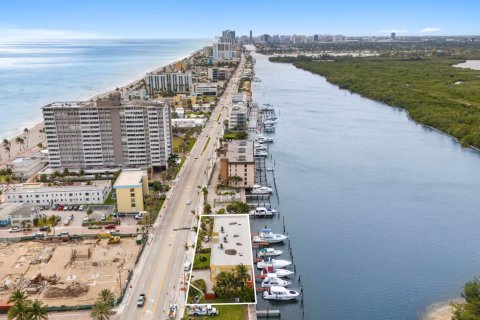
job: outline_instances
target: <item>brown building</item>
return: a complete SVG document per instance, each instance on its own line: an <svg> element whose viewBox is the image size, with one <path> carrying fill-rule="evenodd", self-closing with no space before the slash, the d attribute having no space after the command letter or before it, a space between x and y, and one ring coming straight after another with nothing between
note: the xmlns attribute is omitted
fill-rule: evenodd
<svg viewBox="0 0 480 320"><path fill-rule="evenodd" d="M255 166L253 141L239 140L226 143L226 150L224 156L221 157L220 162L221 165L220 170L220 177L223 183L235 187L252 188L255 183Z"/></svg>

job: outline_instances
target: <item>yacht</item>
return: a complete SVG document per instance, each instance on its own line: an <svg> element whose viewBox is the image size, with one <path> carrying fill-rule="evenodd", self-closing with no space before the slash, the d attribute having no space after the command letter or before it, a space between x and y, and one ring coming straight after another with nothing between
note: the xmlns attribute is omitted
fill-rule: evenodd
<svg viewBox="0 0 480 320"><path fill-rule="evenodd" d="M257 77L253 77L253 82L261 82L261 79Z"/></svg>
<svg viewBox="0 0 480 320"><path fill-rule="evenodd" d="M272 138L267 138L262 135L257 135L255 138L256 142L261 144L264 143L270 143L274 142L274 139Z"/></svg>
<svg viewBox="0 0 480 320"><path fill-rule="evenodd" d="M265 118L268 120L273 120L271 121L276 120L277 120L277 116L273 114L269 115Z"/></svg>
<svg viewBox="0 0 480 320"><path fill-rule="evenodd" d="M278 256L284 253L283 252L282 250L277 250L273 248L261 248L258 253L259 258L260 257L269 256Z"/></svg>
<svg viewBox="0 0 480 320"><path fill-rule="evenodd" d="M273 120L266 120L262 122L264 123L262 124L267 125L273 125L277 122Z"/></svg>
<svg viewBox="0 0 480 320"><path fill-rule="evenodd" d="M285 280L280 278L275 274L267 274L267 276L262 280L261 285L262 288L268 288L272 286L280 286L284 287L290 285L291 283L291 281Z"/></svg>
<svg viewBox="0 0 480 320"><path fill-rule="evenodd" d="M260 231L259 235L253 237L253 242L277 243L279 243L285 241L288 237L288 236L281 234L273 234L270 228L265 228Z"/></svg>
<svg viewBox="0 0 480 320"><path fill-rule="evenodd" d="M277 277L282 278L288 277L292 275L294 275L294 271L289 270L287 269L283 269L277 268L277 269L272 266L271 266L264 269L262 270L261 275L262 277L266 277L268 274L272 274L272 273L276 274Z"/></svg>
<svg viewBox="0 0 480 320"><path fill-rule="evenodd" d="M277 210L263 207L258 207L254 210L250 211L250 215L255 216L261 216L263 217L268 216L272 216L277 213Z"/></svg>
<svg viewBox="0 0 480 320"><path fill-rule="evenodd" d="M268 149L267 145L263 144L254 144L254 149L256 150L263 151L267 151Z"/></svg>
<svg viewBox="0 0 480 320"><path fill-rule="evenodd" d="M264 186L256 185L254 185L252 190L251 192L252 194L267 195L272 193L273 192L272 188Z"/></svg>
<svg viewBox="0 0 480 320"><path fill-rule="evenodd" d="M273 105L269 104L262 104L260 108L261 111L274 111L274 109Z"/></svg>
<svg viewBox="0 0 480 320"><path fill-rule="evenodd" d="M268 256L262 258L264 260L257 262L257 267L258 269L262 269L272 266L275 268L283 268L288 266L292 264L292 262L287 260L281 260L273 259L272 257Z"/></svg>
<svg viewBox="0 0 480 320"><path fill-rule="evenodd" d="M263 298L267 300L279 300L283 301L295 299L301 294L297 291L296 291L279 286L271 286L268 290L263 293Z"/></svg>
<svg viewBox="0 0 480 320"><path fill-rule="evenodd" d="M259 150L257 151L256 149L254 152L254 156L257 157L266 157L268 156L268 152Z"/></svg>

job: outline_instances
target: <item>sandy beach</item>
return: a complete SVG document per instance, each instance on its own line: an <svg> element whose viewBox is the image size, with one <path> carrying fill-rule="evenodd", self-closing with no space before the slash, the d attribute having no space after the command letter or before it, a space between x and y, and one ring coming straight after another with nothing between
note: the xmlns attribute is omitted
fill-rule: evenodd
<svg viewBox="0 0 480 320"><path fill-rule="evenodd" d="M41 132L43 129L43 122L42 122L29 129L28 135L22 131L22 132L13 138L9 139L10 143L10 157L3 147L3 142L0 148L0 165L4 164L10 160L22 155L27 155L31 153L40 151L42 149L36 145L40 143L44 144L45 140L45 135ZM22 137L25 141L25 145L23 146L15 142L17 137Z"/></svg>
<svg viewBox="0 0 480 320"><path fill-rule="evenodd" d="M422 319L425 320L451 320L453 315L453 308L450 304L455 303L465 302L461 299L459 298L457 299L451 300L434 304L429 307L425 315Z"/></svg>
<svg viewBox="0 0 480 320"><path fill-rule="evenodd" d="M1 145L0 147L0 167L9 161L14 159L19 156L24 156L42 150L37 145L40 143L44 144L43 147L46 147L46 140L44 135L41 131L43 130L43 121L28 129L30 130L28 137L28 146L26 143L25 148L15 142L16 138L20 137L26 140L26 135L23 131L23 129L19 129L20 133L8 140L11 142L9 155ZM197 50L180 59L171 62L165 65L156 68L146 73L160 71L164 68L172 65L178 62L188 59L199 52L201 50ZM115 89L101 92L85 100L94 100L98 98L104 97L111 93L115 92ZM121 89L138 84L144 77L137 76L135 80L129 81L127 84L117 87Z"/></svg>

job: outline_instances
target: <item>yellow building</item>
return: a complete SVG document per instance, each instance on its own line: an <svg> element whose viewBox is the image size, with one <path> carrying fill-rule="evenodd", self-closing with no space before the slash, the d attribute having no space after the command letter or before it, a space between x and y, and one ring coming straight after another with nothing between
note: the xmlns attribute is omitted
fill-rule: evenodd
<svg viewBox="0 0 480 320"><path fill-rule="evenodd" d="M115 189L117 202L117 209L119 213L136 213L144 210L144 196L148 194L148 176L146 171L136 169L132 170L122 170L113 187Z"/></svg>
<svg viewBox="0 0 480 320"><path fill-rule="evenodd" d="M214 217L214 224L212 236L212 241L210 267L210 280L215 286L217 277L222 272L230 273L234 272L236 267L241 264L245 266L250 274L246 284L253 287L254 278L252 265L253 257L251 247L251 234L249 224L249 215L239 214L233 215L220 215Z"/></svg>

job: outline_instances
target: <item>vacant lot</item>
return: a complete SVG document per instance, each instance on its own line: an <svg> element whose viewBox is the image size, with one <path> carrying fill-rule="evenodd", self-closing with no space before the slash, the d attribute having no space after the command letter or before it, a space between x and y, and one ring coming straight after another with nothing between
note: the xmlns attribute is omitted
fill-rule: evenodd
<svg viewBox="0 0 480 320"><path fill-rule="evenodd" d="M140 249L133 238L122 238L120 243L110 245L106 239L100 240L95 239L76 241L51 243L33 242L25 242L10 244L0 244L0 281L2 285L0 289L0 300L7 300L10 293L16 289L26 290L30 299L39 299L51 306L91 304L102 289L109 289L118 297L121 292L120 288L125 285L129 270L133 270L135 261Z"/></svg>

